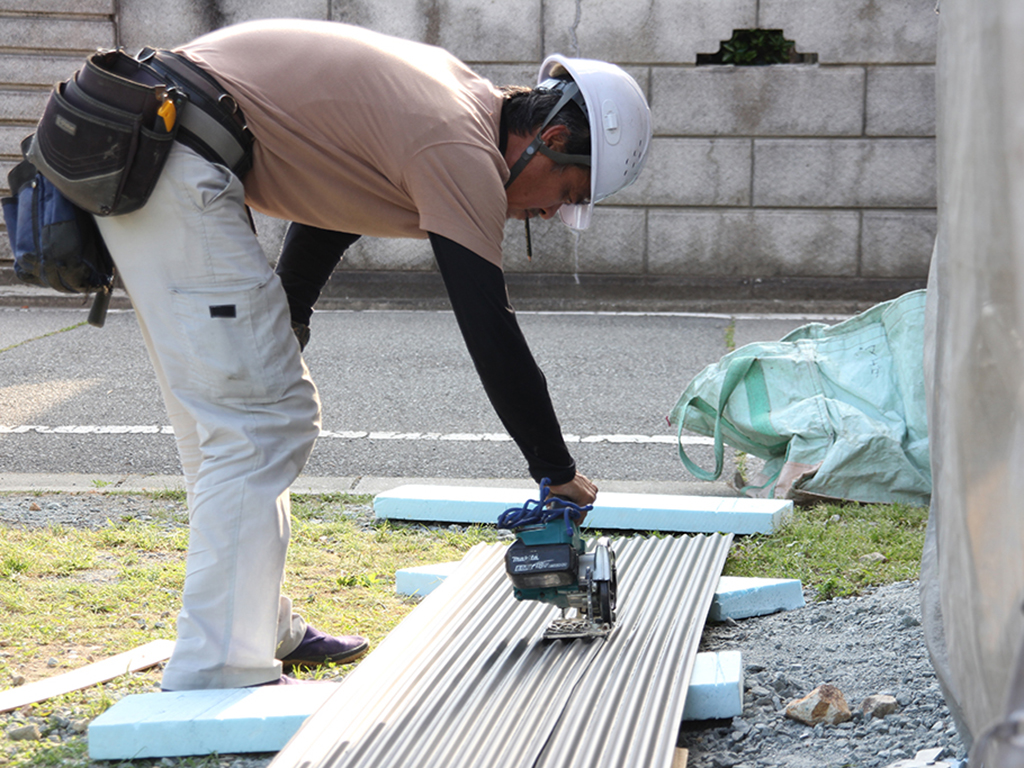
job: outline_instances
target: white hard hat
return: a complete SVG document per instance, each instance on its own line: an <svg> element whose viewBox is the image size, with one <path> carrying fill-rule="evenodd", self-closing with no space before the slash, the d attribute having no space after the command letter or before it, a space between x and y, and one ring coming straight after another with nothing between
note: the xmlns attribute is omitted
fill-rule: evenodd
<svg viewBox="0 0 1024 768"><path fill-rule="evenodd" d="M593 205L634 182L643 168L652 135L650 111L644 95L634 79L616 65L598 60L570 58L555 53L545 59L539 70L538 86L552 78L571 78L577 85L586 104L591 134L591 194L588 203L562 206L559 211L562 221L572 229L583 230L589 226Z"/></svg>

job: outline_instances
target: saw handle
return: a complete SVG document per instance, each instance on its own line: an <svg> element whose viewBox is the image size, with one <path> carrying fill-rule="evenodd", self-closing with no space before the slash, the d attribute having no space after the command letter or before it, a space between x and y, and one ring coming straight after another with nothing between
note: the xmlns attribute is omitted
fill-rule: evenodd
<svg viewBox="0 0 1024 768"><path fill-rule="evenodd" d="M572 523L579 520L592 509L592 505L580 506L569 500L550 494L550 479L544 477L540 484L540 500L529 500L521 507L510 508L499 516L497 528L513 529L546 524L550 521L563 516L566 524L567 535L572 536Z"/></svg>

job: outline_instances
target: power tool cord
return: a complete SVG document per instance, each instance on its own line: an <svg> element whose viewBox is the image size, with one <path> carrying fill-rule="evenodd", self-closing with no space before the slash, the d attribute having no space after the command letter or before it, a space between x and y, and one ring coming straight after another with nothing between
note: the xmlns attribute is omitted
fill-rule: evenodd
<svg viewBox="0 0 1024 768"><path fill-rule="evenodd" d="M580 520L584 513L589 512L593 507L592 505L580 506L569 500L550 494L550 479L544 477L540 484L540 500L529 500L521 507L510 508L501 514L498 519L497 527L503 529L515 529L543 525L560 516L564 517L567 535L572 536L572 522Z"/></svg>

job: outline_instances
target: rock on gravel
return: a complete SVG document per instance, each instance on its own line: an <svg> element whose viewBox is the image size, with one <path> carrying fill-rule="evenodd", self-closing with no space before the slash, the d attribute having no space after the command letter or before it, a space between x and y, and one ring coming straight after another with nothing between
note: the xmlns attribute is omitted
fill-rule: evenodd
<svg viewBox="0 0 1024 768"><path fill-rule="evenodd" d="M865 717L871 717L882 718L895 712L898 708L898 702L893 696L882 694L877 694L867 697L861 704L861 711Z"/></svg>
<svg viewBox="0 0 1024 768"><path fill-rule="evenodd" d="M817 687L804 697L794 700L787 705L785 713L787 717L807 725L815 726L819 723L824 723L828 725L838 725L852 719L852 714L842 692L834 686L826 684Z"/></svg>
<svg viewBox="0 0 1024 768"><path fill-rule="evenodd" d="M26 740L38 740L43 737L36 723L12 728L7 731L7 736L11 741Z"/></svg>

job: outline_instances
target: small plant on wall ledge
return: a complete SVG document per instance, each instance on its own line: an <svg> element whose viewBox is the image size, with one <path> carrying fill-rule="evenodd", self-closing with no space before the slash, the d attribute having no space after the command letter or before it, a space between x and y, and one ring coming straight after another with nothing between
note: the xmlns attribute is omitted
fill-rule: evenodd
<svg viewBox="0 0 1024 768"><path fill-rule="evenodd" d="M731 40L722 42L719 51L714 54L698 54L696 63L700 65L727 64L742 66L758 66L776 64L788 64L817 63L817 54L798 54L794 41L786 40L782 30L745 29L747 30L735 30Z"/></svg>

